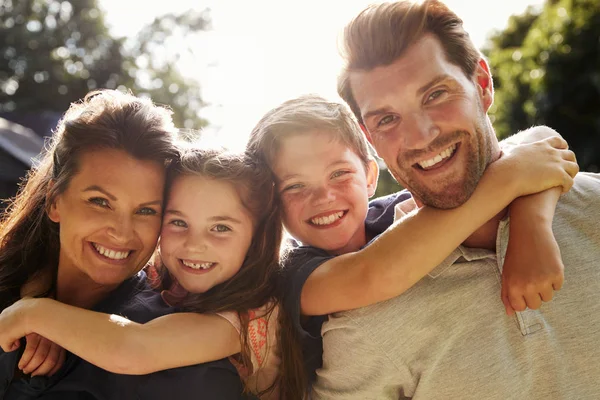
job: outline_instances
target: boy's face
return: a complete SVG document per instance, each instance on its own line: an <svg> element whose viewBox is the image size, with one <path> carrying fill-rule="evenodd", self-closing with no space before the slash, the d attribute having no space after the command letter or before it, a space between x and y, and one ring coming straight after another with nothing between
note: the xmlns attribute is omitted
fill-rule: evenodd
<svg viewBox="0 0 600 400"><path fill-rule="evenodd" d="M318 130L289 136L281 141L272 166L277 182L277 187L281 197L284 213L283 219L285 227L292 236L304 244L323 249L334 254L342 254L357 250L366 243L364 224L368 208L368 198L373 195L377 182L378 170L375 160L371 162L367 172L357 154L330 132Z"/></svg>

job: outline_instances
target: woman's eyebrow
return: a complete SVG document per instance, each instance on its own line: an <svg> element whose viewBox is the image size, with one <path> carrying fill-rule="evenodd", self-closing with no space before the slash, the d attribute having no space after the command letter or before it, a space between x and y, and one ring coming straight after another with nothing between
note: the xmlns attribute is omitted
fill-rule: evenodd
<svg viewBox="0 0 600 400"><path fill-rule="evenodd" d="M115 201L116 201L116 197L101 187L97 185L91 185L83 190L83 192L93 191L97 191L102 193L107 196L110 200Z"/></svg>

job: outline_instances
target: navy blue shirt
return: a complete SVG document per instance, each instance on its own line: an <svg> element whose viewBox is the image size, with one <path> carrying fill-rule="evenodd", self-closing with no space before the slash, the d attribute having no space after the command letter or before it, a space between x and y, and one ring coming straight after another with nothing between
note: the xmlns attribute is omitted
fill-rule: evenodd
<svg viewBox="0 0 600 400"><path fill-rule="evenodd" d="M70 353L61 369L54 376L18 377L13 379L16 366L25 346L24 342L19 350L7 354L0 349L0 399L11 400L41 399L48 400L83 400L182 399L243 399L242 393L243 388L236 370L230 362L226 359L204 364L161 371L146 375L124 375L111 373L95 366ZM144 323L163 315L170 314L176 310L164 304L160 295L149 288L146 281L146 275L143 271L135 276L125 281L106 298L95 307L95 311L112 314L117 314L139 323Z"/></svg>
<svg viewBox="0 0 600 400"><path fill-rule="evenodd" d="M321 330L323 323L327 320L327 316L302 316L300 310L301 294L303 286L310 275L315 269L328 260L334 257L324 250L309 246L294 245L298 246L291 250L284 263L282 270L283 304L284 309L289 313L295 326L302 338L304 361L309 381L313 382L316 377L316 370L322 366L322 356L323 352ZM365 224L366 236L370 242L386 230L394 221L394 207L399 203L411 197L408 191L404 190L393 194L376 199L370 202Z"/></svg>

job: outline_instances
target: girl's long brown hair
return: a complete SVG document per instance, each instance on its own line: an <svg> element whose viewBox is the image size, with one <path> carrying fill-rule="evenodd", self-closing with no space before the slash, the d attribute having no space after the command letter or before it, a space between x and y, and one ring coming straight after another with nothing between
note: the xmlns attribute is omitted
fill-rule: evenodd
<svg viewBox="0 0 600 400"><path fill-rule="evenodd" d="M227 311L234 311L239 314L242 326L241 333L241 360L244 366L252 372L251 351L248 335L249 316L247 311L271 304L264 317L269 318L280 297L278 291L279 257L283 231L281 219L281 211L269 170L261 167L255 160L243 154L230 153L223 149L194 147L188 145L182 149L180 158L171 165L167 173L167 183L168 187L180 175L198 175L208 178L231 183L237 190L244 206L252 215L255 225L251 244L239 272L230 279L203 293L189 295L178 305L186 311L202 313L211 313ZM287 354L290 348L300 351L296 341L288 342L289 331L286 326L291 326L283 309L278 311L279 334L285 336L279 345L283 367L275 384L264 392L272 390L277 386L282 399L302 398L304 391L304 382L298 388L286 374ZM159 271L163 280L163 285L168 287L170 278L165 267L159 265Z"/></svg>
<svg viewBox="0 0 600 400"><path fill-rule="evenodd" d="M55 281L60 249L58 225L49 219L46 212L57 196L64 192L72 178L78 172L78 163L86 151L103 148L120 149L139 159L156 161L164 165L177 154L174 139L176 132L171 119L171 112L164 108L155 106L151 101L115 91L98 91L88 94L83 101L72 104L59 123L51 141L38 166L29 172L17 195L4 213L0 222L0 311L19 299L21 287L27 282L42 274L50 273ZM53 290L48 286L46 296Z"/></svg>

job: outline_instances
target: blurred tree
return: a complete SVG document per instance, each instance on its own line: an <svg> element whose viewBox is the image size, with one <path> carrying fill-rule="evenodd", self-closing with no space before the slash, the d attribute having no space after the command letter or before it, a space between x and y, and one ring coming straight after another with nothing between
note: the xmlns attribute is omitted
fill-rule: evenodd
<svg viewBox="0 0 600 400"><path fill-rule="evenodd" d="M183 53L190 50L182 45L188 37L208 28L209 20L207 12L190 11L181 16L169 14L159 18L141 31L137 37L128 40L111 37L95 0L0 0L0 112L26 112L48 110L63 112L71 102L81 98L89 91L96 88L130 89L137 95L150 95L155 102L171 105L176 123L179 127L198 128L206 124L198 113L203 104L198 82L183 78L175 66ZM172 45L176 40L179 45ZM169 53L163 50L168 47Z"/></svg>
<svg viewBox="0 0 600 400"><path fill-rule="evenodd" d="M530 8L523 15L511 17L508 28L491 37L484 51L490 60L495 86L495 102L489 112L498 135L502 138L535 124L546 124L562 134L576 153L582 170L600 171L600 0L548 0L540 13Z"/></svg>

